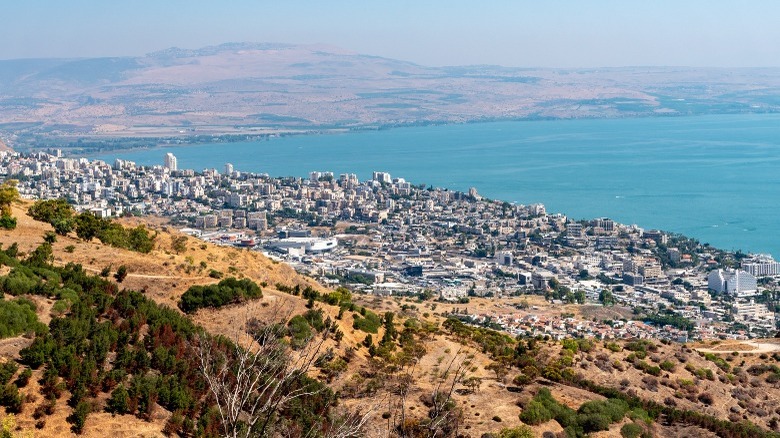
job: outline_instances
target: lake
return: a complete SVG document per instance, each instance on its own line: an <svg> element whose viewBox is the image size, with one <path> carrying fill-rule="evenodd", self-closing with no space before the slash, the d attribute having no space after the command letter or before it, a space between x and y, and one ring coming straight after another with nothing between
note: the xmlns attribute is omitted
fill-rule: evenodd
<svg viewBox="0 0 780 438"><path fill-rule="evenodd" d="M275 176L306 176L313 170L358 174L361 180L371 178L371 171L385 171L416 184L431 185L464 191L473 186L485 197L524 204L545 203L549 212L561 212L575 219L607 216L619 222L685 234L724 249L780 254L780 116L747 114L709 116L502 122L418 127L336 134L288 136L265 141L193 145L111 153L97 157L110 162L119 157L145 165L162 164L166 151L177 155L179 169L223 168L226 162L233 163L235 170L266 173Z"/></svg>

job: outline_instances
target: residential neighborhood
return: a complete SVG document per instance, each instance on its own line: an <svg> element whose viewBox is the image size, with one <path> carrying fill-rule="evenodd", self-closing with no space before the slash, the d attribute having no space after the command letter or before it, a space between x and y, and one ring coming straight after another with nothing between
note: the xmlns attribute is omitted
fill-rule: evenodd
<svg viewBox="0 0 780 438"><path fill-rule="evenodd" d="M127 215L149 215L165 217L187 234L210 242L259 250L326 284L381 296L401 295L467 304L474 296L499 301L527 295L542 295L552 306L570 304L616 306L630 310L629 318L597 320L518 308L512 314L470 313L456 315L468 323L495 326L514 334L591 337L603 339L652 337L682 342L692 339L739 339L775 336L776 277L780 274L780 264L768 255L725 252L680 235L621 224L605 217L579 221L559 213L548 213L542 204L521 205L483 198L475 187L465 192L420 185L379 170L362 182L357 175L314 170L306 177L278 177L241 171L232 164L204 170L179 169L174 154L161 155L161 164L149 167L118 159L113 164L97 160L65 158L58 150L25 154L11 151L0 152L0 177L18 180L18 192L26 199L65 198L78 209L106 218Z"/></svg>

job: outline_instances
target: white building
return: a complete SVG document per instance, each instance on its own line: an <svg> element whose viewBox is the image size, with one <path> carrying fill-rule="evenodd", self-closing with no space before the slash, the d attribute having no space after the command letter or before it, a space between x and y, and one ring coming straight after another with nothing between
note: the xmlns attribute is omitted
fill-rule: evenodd
<svg viewBox="0 0 780 438"><path fill-rule="evenodd" d="M733 303L732 312L737 321L757 320L768 319L774 319L774 313L769 311L765 304L755 303L752 299L748 302L740 303L741 302Z"/></svg>
<svg viewBox="0 0 780 438"><path fill-rule="evenodd" d="M372 175L372 179L375 181L382 183L391 184L392 182L392 178L390 174L386 172L382 172L374 171Z"/></svg>
<svg viewBox="0 0 780 438"><path fill-rule="evenodd" d="M780 275L780 263L775 261L770 255L758 255L748 261L742 262L742 269L754 276L759 277L776 276Z"/></svg>
<svg viewBox="0 0 780 438"><path fill-rule="evenodd" d="M168 153L165 155L164 162L164 167L168 169L170 171L177 171L178 169L177 163L177 159L172 153Z"/></svg>
<svg viewBox="0 0 780 438"><path fill-rule="evenodd" d="M718 269L711 272L708 276L708 288L718 293L727 293L739 297L747 297L757 295L757 282L756 277L742 270L729 271L729 270Z"/></svg>

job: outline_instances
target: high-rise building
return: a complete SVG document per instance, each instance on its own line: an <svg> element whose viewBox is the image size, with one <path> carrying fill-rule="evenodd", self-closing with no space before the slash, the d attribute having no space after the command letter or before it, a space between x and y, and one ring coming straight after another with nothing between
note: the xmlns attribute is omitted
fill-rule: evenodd
<svg viewBox="0 0 780 438"><path fill-rule="evenodd" d="M710 272L708 276L708 288L718 293L727 293L739 297L744 297L753 296L758 294L757 287L757 281L755 277L749 273L742 270L728 270L718 269Z"/></svg>
<svg viewBox="0 0 780 438"><path fill-rule="evenodd" d="M392 183L392 179L390 174L386 172L382 172L374 171L372 175L372 179L381 183L391 184Z"/></svg>
<svg viewBox="0 0 780 438"><path fill-rule="evenodd" d="M224 168L226 176L227 175L229 175L233 173L234 169L233 165L230 163L226 163Z"/></svg>
<svg viewBox="0 0 780 438"><path fill-rule="evenodd" d="M164 167L171 171L176 171L178 170L177 161L176 157L171 153L167 153L165 156L164 161Z"/></svg>
<svg viewBox="0 0 780 438"><path fill-rule="evenodd" d="M780 263L776 262L770 255L762 254L754 256L749 259L742 262L742 269L754 276L759 277L777 276L780 275Z"/></svg>

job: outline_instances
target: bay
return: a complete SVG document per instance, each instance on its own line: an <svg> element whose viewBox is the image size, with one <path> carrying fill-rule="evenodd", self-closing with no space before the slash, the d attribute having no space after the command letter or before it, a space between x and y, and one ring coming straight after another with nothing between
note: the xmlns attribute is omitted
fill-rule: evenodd
<svg viewBox="0 0 780 438"><path fill-rule="evenodd" d="M161 164L166 151L176 154L180 169L223 168L224 163L231 162L236 170L266 173L273 176L305 176L313 170L358 174L361 180L370 178L372 171L385 171L412 182L464 191L473 186L485 197L524 204L545 203L549 212L561 212L575 219L609 217L619 222L685 234L724 249L780 254L780 114L748 114L736 115L500 122L416 127L337 134L289 136L254 142L205 144L114 152L97 157L110 162L119 157L145 165Z"/></svg>

